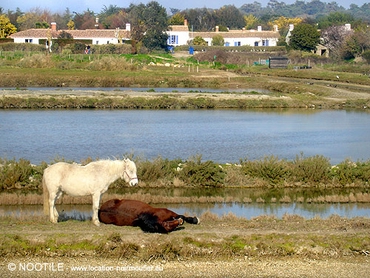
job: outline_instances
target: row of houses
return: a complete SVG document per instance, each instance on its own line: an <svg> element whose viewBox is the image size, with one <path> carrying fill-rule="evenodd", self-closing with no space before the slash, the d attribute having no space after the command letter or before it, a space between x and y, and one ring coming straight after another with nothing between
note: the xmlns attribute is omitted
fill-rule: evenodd
<svg viewBox="0 0 370 278"><path fill-rule="evenodd" d="M212 40L214 36L219 35L224 38L225 46L241 46L245 45L250 46L276 46L280 36L277 28L275 25L273 31L266 31L259 27L255 30L245 30L244 28L240 30L230 30L227 32L220 32L218 26L216 26L214 31L210 32L194 32L190 31L187 21L185 20L183 25L172 25L167 32L168 36L168 45L175 46L188 45L195 37L200 36L206 41L208 45L212 45ZM53 22L50 29L30 29L18 32L10 36L14 41L16 43L27 43L40 44L41 41L50 41L57 38L61 32L65 31L72 35L74 40L87 40L91 41L93 45L112 44L118 44L130 39L131 33L131 26L128 22L125 29L98 29L76 30L57 30L56 22Z"/></svg>

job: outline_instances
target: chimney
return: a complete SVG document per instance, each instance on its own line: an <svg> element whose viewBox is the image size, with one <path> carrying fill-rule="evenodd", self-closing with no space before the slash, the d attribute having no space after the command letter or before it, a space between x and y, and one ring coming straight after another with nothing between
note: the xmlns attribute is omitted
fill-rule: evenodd
<svg viewBox="0 0 370 278"><path fill-rule="evenodd" d="M262 31L262 26L257 26L257 31L260 32Z"/></svg>
<svg viewBox="0 0 370 278"><path fill-rule="evenodd" d="M184 19L184 26L188 26L188 22L187 19Z"/></svg>
<svg viewBox="0 0 370 278"><path fill-rule="evenodd" d="M289 24L289 31L293 31L294 27L294 24Z"/></svg>
<svg viewBox="0 0 370 278"><path fill-rule="evenodd" d="M278 25L273 25L273 30L274 32L278 32Z"/></svg>
<svg viewBox="0 0 370 278"><path fill-rule="evenodd" d="M215 32L219 32L219 26L216 26L215 28Z"/></svg>
<svg viewBox="0 0 370 278"><path fill-rule="evenodd" d="M126 23L126 31L130 32L131 30L131 24L130 23Z"/></svg>
<svg viewBox="0 0 370 278"><path fill-rule="evenodd" d="M53 31L57 31L57 26L56 22L51 22L51 30Z"/></svg>

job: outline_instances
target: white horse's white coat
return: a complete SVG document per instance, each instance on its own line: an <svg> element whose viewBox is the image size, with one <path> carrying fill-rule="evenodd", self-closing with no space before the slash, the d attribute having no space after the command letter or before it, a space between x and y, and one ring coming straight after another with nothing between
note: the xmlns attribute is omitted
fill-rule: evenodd
<svg viewBox="0 0 370 278"><path fill-rule="evenodd" d="M59 215L55 207L56 200L64 193L73 196L86 196L91 195L93 204L93 215L92 220L95 225L99 226L98 211L100 204L100 199L102 194L107 191L109 185L120 178L122 178L132 186L136 185L138 182L136 171L136 166L134 162L128 159L122 160L103 160L92 162L84 166L62 162L54 164L45 169L43 177L44 205L44 213L50 216L51 223L57 223Z"/></svg>

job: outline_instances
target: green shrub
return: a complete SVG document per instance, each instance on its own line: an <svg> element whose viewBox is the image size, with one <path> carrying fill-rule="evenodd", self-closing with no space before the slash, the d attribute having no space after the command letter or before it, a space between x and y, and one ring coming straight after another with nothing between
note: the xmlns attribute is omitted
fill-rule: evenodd
<svg viewBox="0 0 370 278"><path fill-rule="evenodd" d="M198 186L217 187L221 187L224 185L225 173L221 167L217 164L211 161L201 162L200 157L195 161L190 161L184 164L183 168L179 172L179 178L189 185Z"/></svg>
<svg viewBox="0 0 370 278"><path fill-rule="evenodd" d="M155 183L157 180L165 178L170 179L174 176L175 170L180 160L170 160L159 157L152 161L145 160L147 161L141 161L137 162L137 167L138 175L142 181Z"/></svg>
<svg viewBox="0 0 370 278"><path fill-rule="evenodd" d="M265 157L261 160L251 161L246 161L242 163L242 168L245 174L249 176L257 178L261 178L269 183L270 185L275 186L281 185L290 177L291 173L291 168L288 162L284 160L280 160L274 156L268 156L270 157Z"/></svg>
<svg viewBox="0 0 370 278"><path fill-rule="evenodd" d="M18 162L14 160L10 161L5 160L1 160L0 169L0 189L25 188L32 188L36 189L40 186L42 178L44 168L46 168L46 164L42 164L39 166L33 166L29 161L21 158Z"/></svg>
<svg viewBox="0 0 370 278"><path fill-rule="evenodd" d="M362 56L366 61L369 65L370 63L370 50L367 50L363 52Z"/></svg>
<svg viewBox="0 0 370 278"><path fill-rule="evenodd" d="M335 180L340 184L344 186L349 184L358 183L367 183L370 178L370 162L359 162L355 163L348 159L347 159L339 164L332 167L332 174Z"/></svg>
<svg viewBox="0 0 370 278"><path fill-rule="evenodd" d="M294 177L295 181L301 182L314 183L325 182L328 180L331 166L328 158L318 155L311 157L304 158L302 154L299 157L298 154L293 162L293 168L292 173L294 173Z"/></svg>

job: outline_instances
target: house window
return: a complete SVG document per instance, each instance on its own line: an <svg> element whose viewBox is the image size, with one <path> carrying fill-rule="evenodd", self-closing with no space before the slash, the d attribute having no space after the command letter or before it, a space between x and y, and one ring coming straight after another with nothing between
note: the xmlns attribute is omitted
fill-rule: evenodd
<svg viewBox="0 0 370 278"><path fill-rule="evenodd" d="M234 41L234 46L241 46L241 42L240 41L236 41L235 43Z"/></svg>
<svg viewBox="0 0 370 278"><path fill-rule="evenodd" d="M33 39L25 39L25 43L32 43L33 41Z"/></svg>
<svg viewBox="0 0 370 278"><path fill-rule="evenodd" d="M97 44L98 46L99 42L98 39L95 44Z"/></svg>
<svg viewBox="0 0 370 278"><path fill-rule="evenodd" d="M262 40L262 46L269 46L269 41L267 40Z"/></svg>
<svg viewBox="0 0 370 278"><path fill-rule="evenodd" d="M168 39L168 44L178 44L178 35L170 35Z"/></svg>
<svg viewBox="0 0 370 278"><path fill-rule="evenodd" d="M254 46L258 46L259 44L257 40L255 43L254 41Z"/></svg>
<svg viewBox="0 0 370 278"><path fill-rule="evenodd" d="M225 45L225 46L229 47L227 46L230 46L230 42L226 42Z"/></svg>
<svg viewBox="0 0 370 278"><path fill-rule="evenodd" d="M109 41L107 41L107 44L109 44Z"/></svg>

